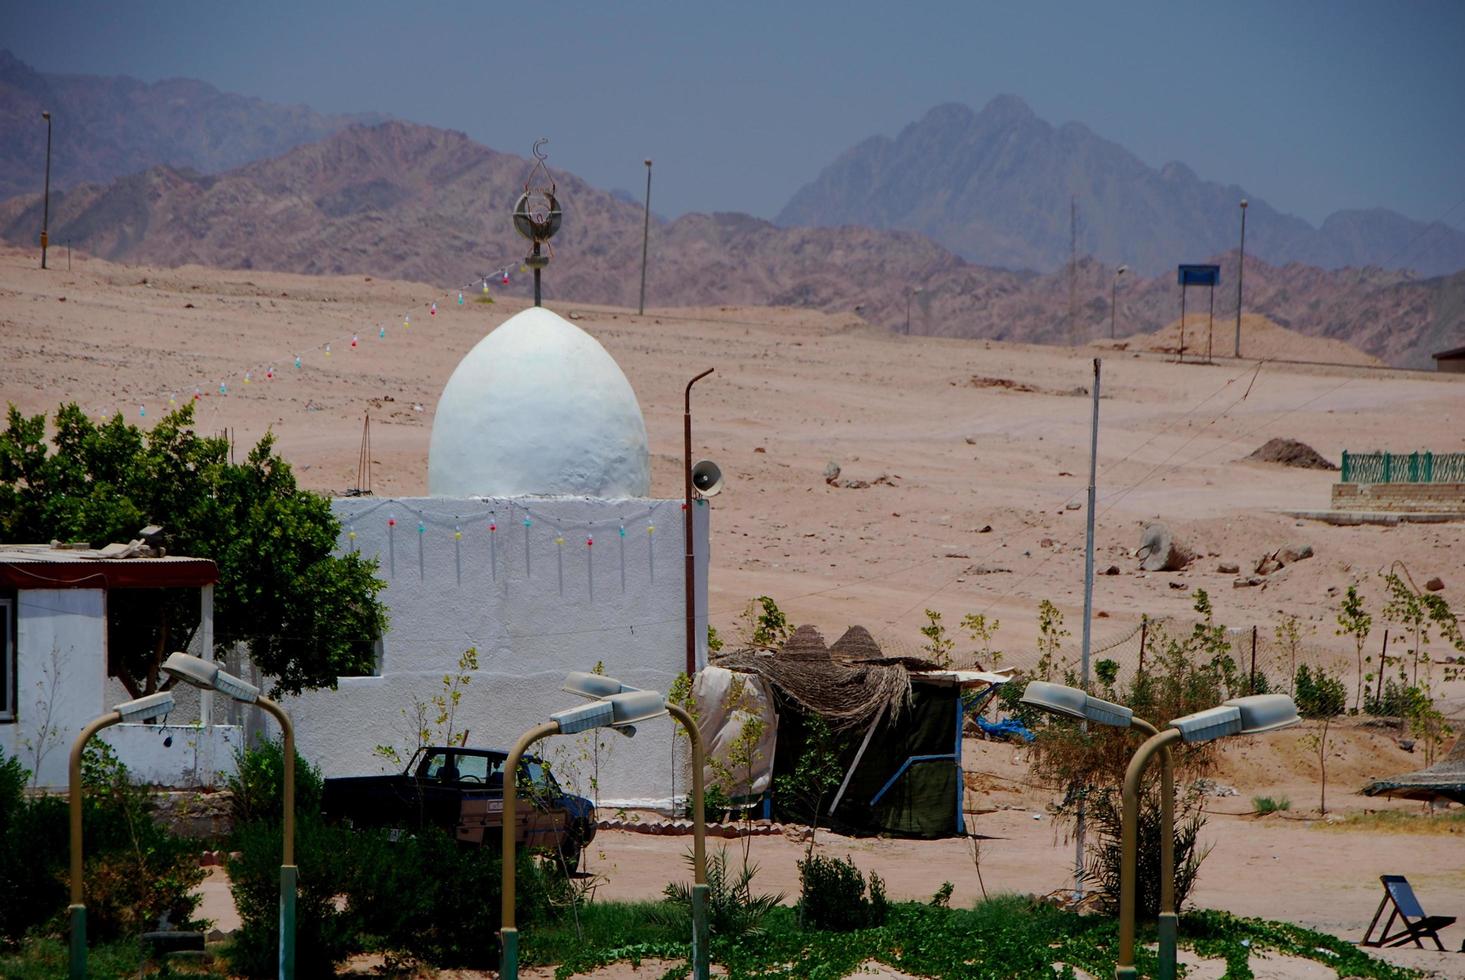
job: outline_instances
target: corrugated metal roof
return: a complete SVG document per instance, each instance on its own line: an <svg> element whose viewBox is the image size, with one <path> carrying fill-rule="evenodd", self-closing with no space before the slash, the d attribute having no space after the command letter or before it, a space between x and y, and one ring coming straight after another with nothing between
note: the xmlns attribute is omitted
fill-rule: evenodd
<svg viewBox="0 0 1465 980"><path fill-rule="evenodd" d="M155 557L126 553L127 546L110 546L106 549L56 547L50 544L0 544L0 585L17 589L58 588L197 587L218 582L217 565L210 559L181 556Z"/></svg>

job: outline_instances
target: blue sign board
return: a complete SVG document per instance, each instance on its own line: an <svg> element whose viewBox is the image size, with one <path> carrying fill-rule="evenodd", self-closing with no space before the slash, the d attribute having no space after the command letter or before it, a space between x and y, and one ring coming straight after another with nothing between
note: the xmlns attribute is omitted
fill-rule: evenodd
<svg viewBox="0 0 1465 980"><path fill-rule="evenodd" d="M1214 265L1180 264L1178 268L1178 284L1182 286L1209 286L1213 287L1219 284L1220 274L1220 266Z"/></svg>

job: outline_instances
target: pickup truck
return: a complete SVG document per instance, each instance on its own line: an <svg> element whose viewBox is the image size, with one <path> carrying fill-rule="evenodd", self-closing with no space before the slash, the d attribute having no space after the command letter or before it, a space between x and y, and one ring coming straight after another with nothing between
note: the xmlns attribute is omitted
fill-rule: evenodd
<svg viewBox="0 0 1465 980"><path fill-rule="evenodd" d="M419 749L401 774L329 778L324 781L322 808L325 818L357 827L385 827L405 832L432 826L445 830L462 843L497 845L501 842L505 751L448 746L430 746ZM596 829L596 811L592 801L563 791L540 758L526 755L519 766L516 839L523 846L559 854L568 870L574 870L584 847L593 839Z"/></svg>

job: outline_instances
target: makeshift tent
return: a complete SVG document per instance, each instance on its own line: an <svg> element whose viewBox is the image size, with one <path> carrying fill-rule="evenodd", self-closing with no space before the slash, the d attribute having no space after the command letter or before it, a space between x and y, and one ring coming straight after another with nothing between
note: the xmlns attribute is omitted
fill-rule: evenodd
<svg viewBox="0 0 1465 980"><path fill-rule="evenodd" d="M1389 778L1377 780L1362 790L1368 796L1382 795L1429 801L1443 799L1465 804L1465 736L1457 739L1449 753L1440 761L1429 767Z"/></svg>
<svg viewBox="0 0 1465 980"><path fill-rule="evenodd" d="M932 838L965 833L962 811L961 739L964 717L962 694L1006 682L1004 675L972 670L948 670L917 658L887 658L865 629L854 626L829 649L816 629L801 626L779 652L740 650L716 658L713 666L762 679L771 693L777 717L777 746L772 761L773 786L772 809L775 815L807 820L800 801L778 792L778 777L794 773L809 742L812 718L821 718L833 735L833 749L844 775L841 784L823 802L829 824L843 831Z"/></svg>

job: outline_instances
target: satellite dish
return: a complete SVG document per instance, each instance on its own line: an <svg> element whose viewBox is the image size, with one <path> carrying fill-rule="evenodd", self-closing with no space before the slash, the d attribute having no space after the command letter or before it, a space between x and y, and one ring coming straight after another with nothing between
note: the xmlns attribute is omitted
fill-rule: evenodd
<svg viewBox="0 0 1465 980"><path fill-rule="evenodd" d="M720 469L715 463L709 460L700 460L692 467L692 484L695 491L703 497L713 497L722 491L724 479Z"/></svg>

